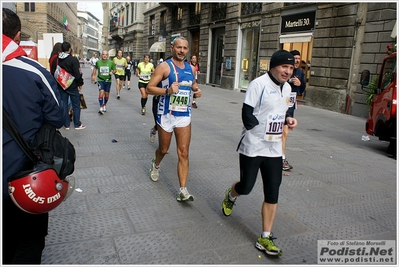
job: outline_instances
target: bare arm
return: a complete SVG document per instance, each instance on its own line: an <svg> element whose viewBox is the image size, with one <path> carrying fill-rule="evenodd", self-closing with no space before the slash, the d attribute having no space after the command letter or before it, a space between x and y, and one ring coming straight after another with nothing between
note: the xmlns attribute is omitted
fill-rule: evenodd
<svg viewBox="0 0 399 267"><path fill-rule="evenodd" d="M139 77L140 77L140 69L137 64L136 71L136 76Z"/></svg>
<svg viewBox="0 0 399 267"><path fill-rule="evenodd" d="M96 66L94 66L93 71L91 76L91 80L94 81L96 80L96 76L97 70Z"/></svg>
<svg viewBox="0 0 399 267"><path fill-rule="evenodd" d="M192 89L195 94L195 98L197 98L201 97L202 93L201 89L200 89L198 84L194 76L194 80L192 85ZM193 73L196 73L196 70L194 66L191 66L192 68Z"/></svg>
<svg viewBox="0 0 399 267"><path fill-rule="evenodd" d="M155 69L153 74L146 88L146 92L149 94L156 95L164 95L167 93L166 92L165 88L158 87L158 84L169 75L170 71L169 65L165 62L161 64ZM168 94L171 94L178 91L178 82L174 82L168 90Z"/></svg>

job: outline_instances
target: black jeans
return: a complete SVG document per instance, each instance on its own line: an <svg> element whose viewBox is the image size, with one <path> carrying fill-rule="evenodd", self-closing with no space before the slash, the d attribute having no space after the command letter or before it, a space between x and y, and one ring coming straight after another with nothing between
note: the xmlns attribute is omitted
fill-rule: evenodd
<svg viewBox="0 0 399 267"><path fill-rule="evenodd" d="M3 198L3 230L2 234L3 250L3 264L40 264L41 260L42 252L45 246L45 238L47 234L48 226L48 213L42 214L30 214L20 210L10 199L4 200Z"/></svg>

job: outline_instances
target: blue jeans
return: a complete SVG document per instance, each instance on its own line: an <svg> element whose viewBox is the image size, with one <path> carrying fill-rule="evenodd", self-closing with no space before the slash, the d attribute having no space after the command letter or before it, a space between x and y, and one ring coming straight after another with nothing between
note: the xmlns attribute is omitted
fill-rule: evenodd
<svg viewBox="0 0 399 267"><path fill-rule="evenodd" d="M61 96L61 100L65 103L68 103L69 96L72 104L73 113L73 117L74 127L78 127L82 124L80 120L80 111L81 113L80 104L80 96L78 88L73 88L75 89L66 89L68 90L59 89L60 94ZM64 124L65 127L70 127L70 120L68 114L68 105L66 104L64 106L65 108L64 113L65 111L66 120Z"/></svg>

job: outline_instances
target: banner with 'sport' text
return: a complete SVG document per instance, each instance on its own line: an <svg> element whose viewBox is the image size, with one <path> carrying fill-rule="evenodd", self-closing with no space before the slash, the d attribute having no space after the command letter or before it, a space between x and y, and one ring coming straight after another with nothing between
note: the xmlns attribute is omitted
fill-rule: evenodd
<svg viewBox="0 0 399 267"><path fill-rule="evenodd" d="M318 240L317 252L318 254L318 264L322 264L337 265L341 264L348 265L352 264L355 265L396 265L396 245L395 240Z"/></svg>

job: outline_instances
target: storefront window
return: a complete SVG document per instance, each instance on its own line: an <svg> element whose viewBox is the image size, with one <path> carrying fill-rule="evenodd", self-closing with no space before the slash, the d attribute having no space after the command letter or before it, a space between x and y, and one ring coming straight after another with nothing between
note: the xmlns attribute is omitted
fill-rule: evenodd
<svg viewBox="0 0 399 267"><path fill-rule="evenodd" d="M249 28L243 29L242 42L241 59L239 79L239 87L246 89L249 83L257 76L258 58L259 34L259 26L254 28Z"/></svg>

